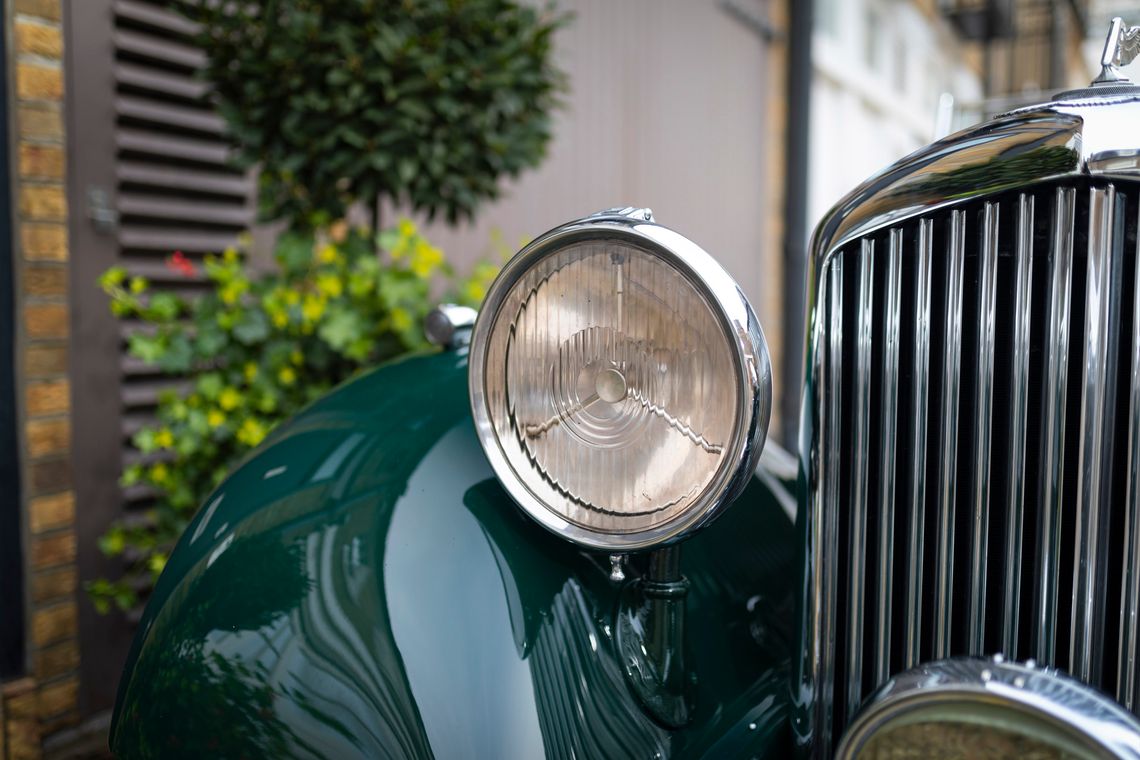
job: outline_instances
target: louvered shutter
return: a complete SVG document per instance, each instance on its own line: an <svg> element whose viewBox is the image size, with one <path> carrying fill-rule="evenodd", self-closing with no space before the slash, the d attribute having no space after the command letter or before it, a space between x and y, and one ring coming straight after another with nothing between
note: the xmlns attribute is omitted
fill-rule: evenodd
<svg viewBox="0 0 1140 760"><path fill-rule="evenodd" d="M250 175L233 168L224 123L211 106L208 85L194 75L205 64L204 54L190 42L196 25L151 0L114 0L115 166L118 255L121 263L131 274L144 275L157 286L189 294L203 287L203 274L190 277L167 268L166 259L177 250L193 261L233 244L238 234L252 225L254 184ZM122 359L122 428L124 465L143 457L130 443L133 433L151 421L159 393L180 379L162 376L124 352ZM134 487L124 493L128 505L143 503L151 497L146 488ZM139 325L123 323L124 343L127 334Z"/></svg>
<svg viewBox="0 0 1140 760"><path fill-rule="evenodd" d="M167 8L170 0L65 0L68 40L66 69L72 323L71 360L73 449L70 476L75 485L79 582L118 574L122 560L102 557L96 540L116 518L140 519L154 495L143 488L122 489L117 480L122 468L142 456L131 446L131 435L153 419L159 392L187 379L162 375L126 354L126 336L144 326L114 319L95 281L107 267L118 264L164 288L190 295L205 288L204 277L189 278L167 268L166 261L176 250L198 263L207 252L220 252L253 222L255 183L250 175L233 167L224 124L211 105L209 88L195 76L205 57L191 42L195 26ZM132 633L129 622L117 615L101 616L80 599L80 701L85 715L110 707Z"/></svg>

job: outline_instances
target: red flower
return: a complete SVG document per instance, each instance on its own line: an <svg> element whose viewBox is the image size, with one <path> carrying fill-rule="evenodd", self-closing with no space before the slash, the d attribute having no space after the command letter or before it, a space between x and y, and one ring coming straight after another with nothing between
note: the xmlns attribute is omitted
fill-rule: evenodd
<svg viewBox="0 0 1140 760"><path fill-rule="evenodd" d="M196 273L196 269L193 263L180 251L175 251L171 257L166 261L166 265L170 270L187 277L193 277Z"/></svg>

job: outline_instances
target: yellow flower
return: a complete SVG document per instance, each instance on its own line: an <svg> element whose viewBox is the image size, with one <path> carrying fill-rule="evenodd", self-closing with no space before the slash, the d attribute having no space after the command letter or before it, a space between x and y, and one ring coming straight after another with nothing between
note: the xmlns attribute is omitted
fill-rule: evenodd
<svg viewBox="0 0 1140 760"><path fill-rule="evenodd" d="M420 278L426 278L443 263L443 255L441 250L421 238L417 240L412 252L410 266L413 272Z"/></svg>
<svg viewBox="0 0 1140 760"><path fill-rule="evenodd" d="M302 364L304 360L304 356L299 349L294 349L290 355L290 359L292 363L298 366Z"/></svg>
<svg viewBox="0 0 1140 760"><path fill-rule="evenodd" d="M323 315L325 308L325 304L324 300L314 295L309 294L304 297L302 305L302 316L304 321L308 323L315 322Z"/></svg>
<svg viewBox="0 0 1140 760"><path fill-rule="evenodd" d="M227 386L221 392L218 399L218 403L223 410L231 411L237 407L241 401L241 397L237 390L232 387Z"/></svg>
<svg viewBox="0 0 1140 760"><path fill-rule="evenodd" d="M486 293L486 289L480 282L474 281L469 281L463 285L463 294L465 299L473 303L480 303L485 297Z"/></svg>
<svg viewBox="0 0 1140 760"><path fill-rule="evenodd" d="M277 376L278 380L282 385L289 386L293 385L296 381L297 377L296 372L292 367L287 366L280 369Z"/></svg>
<svg viewBox="0 0 1140 760"><path fill-rule="evenodd" d="M316 282L317 289L323 294L330 298L338 298L343 292L343 282L337 275L328 273L318 275Z"/></svg>
<svg viewBox="0 0 1140 760"><path fill-rule="evenodd" d="M274 310L271 317L272 322L275 328L282 329L288 325L288 313L282 310Z"/></svg>
<svg viewBox="0 0 1140 760"><path fill-rule="evenodd" d="M228 282L221 288L220 295L221 299L226 305L235 305L247 288L247 284L244 280L236 279Z"/></svg>
<svg viewBox="0 0 1140 760"><path fill-rule="evenodd" d="M267 432L264 425L254 418L246 418L236 434L237 439L242 443L252 447L257 446L264 438Z"/></svg>
<svg viewBox="0 0 1140 760"><path fill-rule="evenodd" d="M397 230L399 235L404 238L409 238L417 234L417 230L416 225L410 219L402 218L397 225Z"/></svg>
<svg viewBox="0 0 1140 760"><path fill-rule="evenodd" d="M411 315L407 310L400 307L395 307L391 312L391 322L392 326L395 331L403 331L408 329L412 326L413 322Z"/></svg>
<svg viewBox="0 0 1140 760"><path fill-rule="evenodd" d="M163 427L155 434L154 441L155 445L160 448L171 448L174 444L174 437L171 430L169 428Z"/></svg>
<svg viewBox="0 0 1140 760"><path fill-rule="evenodd" d="M225 416L221 410L217 409L210 409L207 415L207 422L210 428L216 428L222 425L225 421Z"/></svg>
<svg viewBox="0 0 1140 760"><path fill-rule="evenodd" d="M300 301L300 293L292 289L284 291L284 297L285 303L289 306L297 305Z"/></svg>
<svg viewBox="0 0 1140 760"><path fill-rule="evenodd" d="M161 573L165 566L167 558L164 554L159 553L151 556L147 562L148 568L153 574L157 575Z"/></svg>
<svg viewBox="0 0 1140 760"><path fill-rule="evenodd" d="M255 378L256 378L258 370L257 365L253 362L248 362L244 365L243 372L244 376L247 383L252 383Z"/></svg>
<svg viewBox="0 0 1140 760"><path fill-rule="evenodd" d="M152 466L150 473L150 477L153 483L160 485L165 484L169 479L169 471L166 464L162 462L160 462Z"/></svg>
<svg viewBox="0 0 1140 760"><path fill-rule="evenodd" d="M340 259L339 252L335 245L329 243L320 247L317 254L318 261L323 264L332 264L337 263Z"/></svg>
<svg viewBox="0 0 1140 760"><path fill-rule="evenodd" d="M129 288L132 294L138 295L145 291L148 286L148 282L144 277L136 276L131 278L129 285Z"/></svg>
<svg viewBox="0 0 1140 760"><path fill-rule="evenodd" d="M223 259L225 263L232 264L237 263L238 259L238 251L232 246L226 248L223 253Z"/></svg>

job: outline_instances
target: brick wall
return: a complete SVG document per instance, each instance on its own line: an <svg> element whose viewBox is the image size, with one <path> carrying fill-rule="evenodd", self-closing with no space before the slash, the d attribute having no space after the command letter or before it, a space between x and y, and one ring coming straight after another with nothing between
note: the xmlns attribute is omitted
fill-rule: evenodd
<svg viewBox="0 0 1140 760"><path fill-rule="evenodd" d="M8 38L12 41L10 78L14 135L13 145L15 254L13 279L16 292L17 400L21 450L27 589L30 616L27 643L30 669L26 678L0 686L0 760L40 756L43 738L76 723L79 649L77 639L75 501L70 478L70 381L68 374L69 303L66 173L63 108L64 94L62 0L12 0L7 5Z"/></svg>

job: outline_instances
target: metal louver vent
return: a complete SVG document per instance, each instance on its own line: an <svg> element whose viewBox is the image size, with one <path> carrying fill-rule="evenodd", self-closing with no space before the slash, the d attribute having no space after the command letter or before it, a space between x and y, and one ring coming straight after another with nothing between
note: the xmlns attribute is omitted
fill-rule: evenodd
<svg viewBox="0 0 1140 760"><path fill-rule="evenodd" d="M114 226L120 263L131 273L146 276L155 286L190 295L202 289L205 275L188 276L168 269L165 260L175 251L182 251L190 261L199 261L207 253L221 251L254 222L254 183L252 175L233 168L224 123L211 106L209 86L195 75L205 62L204 54L191 43L196 25L166 8L157 0L114 0L113 7L115 155ZM162 375L126 354L121 358L123 464L139 461L143 456L130 445L131 436L150 421L160 393L180 380ZM124 492L128 504L143 502L151 496L146 488L134 487ZM122 327L123 344L131 332L144 327L126 322Z"/></svg>
<svg viewBox="0 0 1140 760"><path fill-rule="evenodd" d="M1002 654L1062 668L1136 711L1140 568L1135 565L1140 545L1140 288L1138 277L1140 197L1136 184L1079 182L1043 185L958 205L870 234L833 253L822 273L815 362L820 488L826 518L820 547L833 564L824 575L823 641L835 640L834 654L825 651L818 718L823 732L838 737L868 695L890 676L924 661L969 654Z"/></svg>

